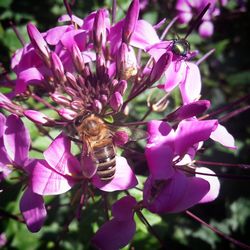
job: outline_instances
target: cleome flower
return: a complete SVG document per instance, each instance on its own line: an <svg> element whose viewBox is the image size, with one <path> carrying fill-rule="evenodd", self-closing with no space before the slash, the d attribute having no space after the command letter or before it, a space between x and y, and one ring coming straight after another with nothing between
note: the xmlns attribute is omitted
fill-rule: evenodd
<svg viewBox="0 0 250 250"><path fill-rule="evenodd" d="M141 211L145 209L154 214L181 212L199 203L211 202L219 196L220 183L216 174L208 168L195 166L196 154L205 142L211 139L230 149L236 149L234 139L217 119L207 119L199 116L209 109L210 104L209 100L200 100L202 85L201 74L197 63L191 61L196 54L185 39L166 40L164 36L158 36L159 28L165 21L154 26L145 20L140 19L140 0L132 0L124 18L116 22L113 10L112 17L107 9L102 8L89 14L83 19L73 15L67 6L68 14L58 18L61 24L41 33L33 23L27 24L27 32L30 40L12 56L11 67L17 78L9 83L11 89L9 93L0 95L0 106L9 116L0 115L0 179L4 180L14 171L18 171L25 180L26 188L20 202L20 208L27 226L31 232L38 232L43 225L47 214L43 197L63 194L69 191L72 199L70 205L79 200L77 217L88 205L89 197L102 196L104 203L106 195L112 196L112 219L106 221L97 229L91 244L100 249L119 249L127 245L132 239L136 231L135 215L148 226ZM136 188L138 183L136 163L129 157L133 152L143 158L142 163L148 167L149 174L143 173L146 178L140 193L140 200L130 195L130 189ZM20 117L30 120L40 133L37 137L47 136L50 140L45 150L36 149ZM175 88L179 89L182 105L162 118L144 121L152 112L163 112L171 100L169 96ZM156 100L148 100L148 109L141 119L140 114L131 115L134 111L134 99L157 90ZM177 8L180 13L180 20L189 23L193 9L202 10L206 5L177 1ZM142 138L148 137L144 154L138 152L128 144L138 140L137 131L141 125L147 126L147 134L144 130ZM203 17L201 26L211 25L211 19L216 7L213 3L207 14ZM42 156L38 159L29 158L30 150L36 150ZM200 32L207 36L212 34L211 30L200 28ZM106 213L108 219L110 204L105 204ZM46 110L53 111L54 115L47 115ZM121 191L122 196L117 196L117 191ZM164 30L169 30L170 25Z"/></svg>

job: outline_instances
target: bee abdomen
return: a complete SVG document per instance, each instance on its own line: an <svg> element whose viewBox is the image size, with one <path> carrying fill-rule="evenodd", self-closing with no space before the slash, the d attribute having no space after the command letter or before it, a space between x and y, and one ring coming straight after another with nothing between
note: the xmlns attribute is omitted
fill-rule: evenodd
<svg viewBox="0 0 250 250"><path fill-rule="evenodd" d="M107 144L109 145L98 147L96 146L93 151L94 160L97 166L97 173L101 180L104 181L108 181L113 180L116 169L116 158L115 160L116 155L114 147L112 144Z"/></svg>

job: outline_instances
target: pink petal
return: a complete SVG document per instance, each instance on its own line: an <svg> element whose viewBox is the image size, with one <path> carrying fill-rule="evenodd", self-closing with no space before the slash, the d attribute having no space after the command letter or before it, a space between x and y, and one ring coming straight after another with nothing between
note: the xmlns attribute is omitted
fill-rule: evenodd
<svg viewBox="0 0 250 250"><path fill-rule="evenodd" d="M159 42L160 40L155 30L151 24L144 20L138 20L136 25L134 33L133 33L131 38L130 45L138 48L145 49L146 49L146 47Z"/></svg>
<svg viewBox="0 0 250 250"><path fill-rule="evenodd" d="M224 146L229 148L232 149L236 149L237 147L235 145L235 141L233 137L227 130L225 127L219 124L215 131L212 132L210 138L213 140L218 142Z"/></svg>
<svg viewBox="0 0 250 250"><path fill-rule="evenodd" d="M207 168L203 167L200 167L196 169L197 174L196 175L194 176L201 178L205 180L210 184L210 188L208 192L199 202L200 203L210 202L215 200L218 197L220 189L220 183L218 177L214 176L204 175L202 173L215 175L215 172ZM201 174L199 174L197 173L201 173Z"/></svg>
<svg viewBox="0 0 250 250"><path fill-rule="evenodd" d="M147 145L145 152L146 157L150 173L155 180L161 180L171 178L174 173L173 163L172 163L174 156L174 152L172 148L168 145L162 144L164 145L155 145L153 146Z"/></svg>
<svg viewBox="0 0 250 250"><path fill-rule="evenodd" d="M4 132L3 139L5 148L8 155L14 163L20 166L22 166L28 158L28 156L30 145L30 136L28 131L25 127L21 119L15 115L10 115L6 120L6 122L4 128Z"/></svg>
<svg viewBox="0 0 250 250"><path fill-rule="evenodd" d="M166 79L164 83L159 85L158 88L163 89L167 92L169 92L173 90L176 86L182 83L185 79L187 73L187 69L186 62L178 61L172 61L169 66L165 72L165 77Z"/></svg>
<svg viewBox="0 0 250 250"><path fill-rule="evenodd" d="M93 244L99 249L106 250L116 250L120 249L128 244L132 239L135 233L136 227L136 225L133 219L132 219L125 221L121 221L114 219L113 219L103 224L92 239Z"/></svg>
<svg viewBox="0 0 250 250"><path fill-rule="evenodd" d="M121 190L126 190L134 187L138 184L136 177L128 164L126 159L125 158L120 156L116 156L116 171L113 179L109 182L107 182L101 181L97 174L95 175L92 180L94 185L101 190L109 192Z"/></svg>
<svg viewBox="0 0 250 250"><path fill-rule="evenodd" d="M47 31L47 33L45 39L48 44L53 45L57 45L65 32L66 32L68 28L69 30L69 26L65 25L66 26L61 26L55 27Z"/></svg>
<svg viewBox="0 0 250 250"><path fill-rule="evenodd" d="M137 203L134 197L130 196L125 196L116 202L112 207L112 215L118 220L123 221L128 220L133 218L134 213L133 209L134 207Z"/></svg>
<svg viewBox="0 0 250 250"><path fill-rule="evenodd" d="M64 193L71 189L71 188L74 184L73 179L69 176L64 176L58 173L54 170L50 168L48 164L43 160L38 160L40 161L36 161L32 175L32 188L35 193L42 195L55 195Z"/></svg>
<svg viewBox="0 0 250 250"><path fill-rule="evenodd" d="M190 121L184 121L180 122L176 131L175 148L175 150L176 154L180 155L184 155L190 147L191 147L195 144L201 141L204 141L208 139L213 131L217 128L218 124L217 120L207 120L201 121L197 120L194 120Z"/></svg>
<svg viewBox="0 0 250 250"><path fill-rule="evenodd" d="M74 15L73 14L70 18L70 16L65 14L66 15L62 15L58 20L58 22L65 22L69 21L70 22L72 20L79 26L81 27L83 24L83 20L80 18Z"/></svg>
<svg viewBox="0 0 250 250"><path fill-rule="evenodd" d="M50 166L52 168L59 173L63 175L79 174L80 170L80 164L78 160L70 153L71 142L69 138L62 133L60 133L50 145L48 149L44 152L44 157Z"/></svg>
<svg viewBox="0 0 250 250"><path fill-rule="evenodd" d="M46 218L47 213L46 210L42 196L39 195L34 193L31 189L32 188L27 188L22 197L20 203L20 209L23 215L26 224L29 230L30 231L34 233L39 231L43 225Z"/></svg>
<svg viewBox="0 0 250 250"><path fill-rule="evenodd" d="M179 85L184 105L185 104L186 104L194 101L199 99L200 98L201 86L201 78L199 69L197 65L193 63L186 62L184 62L188 64L188 71L186 75L186 79Z"/></svg>

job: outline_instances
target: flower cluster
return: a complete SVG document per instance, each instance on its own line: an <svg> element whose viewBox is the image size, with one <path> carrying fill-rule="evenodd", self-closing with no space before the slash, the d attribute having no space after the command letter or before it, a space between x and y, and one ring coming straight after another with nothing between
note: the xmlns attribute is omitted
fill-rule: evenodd
<svg viewBox="0 0 250 250"><path fill-rule="evenodd" d="M5 111L6 117L0 114L0 161L1 181L14 171L18 171L27 186L20 202L20 209L29 230L34 233L41 229L46 217L46 208L42 196L63 194L74 187L82 192L88 202L89 188L93 193L98 189L105 192L126 191L136 187L138 183L135 169L128 159L120 155L111 155L108 146L115 148L120 147L126 149L126 144L134 135L125 130L119 130L118 125L124 125L129 118L130 109L134 99L152 89L164 93L164 97L154 103L149 102L149 108L152 112L163 111L167 105L169 96L173 90L179 88L183 105L159 120L154 120L133 122L135 126L147 125L147 143L145 149L145 157L149 172L141 194L141 200L136 200L132 195L127 195L114 203L112 207L113 218L102 225L93 238L93 244L101 249L118 249L128 244L136 230L134 215L145 209L158 214L180 212L200 203L213 201L219 195L220 184L216 175L211 169L195 166L195 156L205 141L212 139L231 149L235 148L234 139L218 121L206 119L201 116L210 106L209 100L200 100L202 83L198 65L190 61L196 54L190 50L188 41L163 40L158 34L163 22L153 26L148 22L139 18L139 0L133 0L124 18L117 22L111 21L108 9L100 9L81 19L71 14L62 16L59 21L64 24L41 33L31 22L26 26L30 41L15 53L12 59L11 66L16 75L16 79L9 82L12 91L6 94L0 94L0 107ZM23 122L24 117L30 120L39 128L47 129L60 131L43 153L42 159L30 158L29 151L33 149L29 133ZM28 105L29 101L55 111L55 117L48 116L38 108ZM106 180L99 175L101 170L110 173L110 160L115 161L115 172ZM79 148L77 153L71 148L73 142ZM92 117L90 123L82 126L83 122ZM94 129L96 134L90 135L90 129ZM97 150L105 149L97 157ZM215 11L212 5L208 15ZM80 209L86 205L83 201ZM100 135L103 130L107 135Z"/></svg>

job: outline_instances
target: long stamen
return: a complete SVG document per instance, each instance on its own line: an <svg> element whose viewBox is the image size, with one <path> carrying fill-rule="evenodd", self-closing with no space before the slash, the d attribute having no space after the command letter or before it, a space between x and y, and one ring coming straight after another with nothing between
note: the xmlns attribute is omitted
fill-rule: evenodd
<svg viewBox="0 0 250 250"><path fill-rule="evenodd" d="M250 249L250 246L243 243L225 234L216 228L207 223L203 220L188 210L186 210L186 214L208 228L223 238L231 242L235 245L240 247L244 249Z"/></svg>

